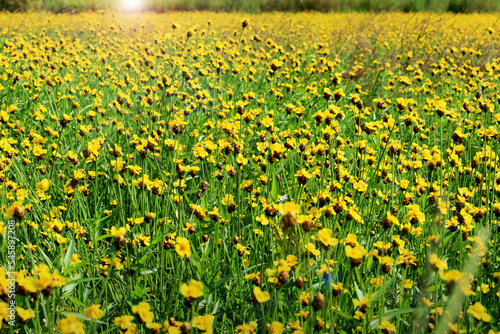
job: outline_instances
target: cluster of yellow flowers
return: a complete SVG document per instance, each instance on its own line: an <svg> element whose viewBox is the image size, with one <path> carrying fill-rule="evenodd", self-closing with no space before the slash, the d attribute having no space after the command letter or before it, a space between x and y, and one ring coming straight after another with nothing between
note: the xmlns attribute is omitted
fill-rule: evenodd
<svg viewBox="0 0 500 334"><path fill-rule="evenodd" d="M497 166L500 147L500 61L494 15L268 13L259 15L213 13L117 14L108 11L69 15L33 13L0 14L0 204L5 219L0 224L0 246L8 244L7 220L15 220L16 238L15 284L17 323L21 332L95 333L99 332L187 334L193 332L281 333L372 332L497 332L500 265L496 246L500 229L500 170ZM9 273L0 267L0 321L9 321ZM8 260L0 254L0 264Z"/></svg>

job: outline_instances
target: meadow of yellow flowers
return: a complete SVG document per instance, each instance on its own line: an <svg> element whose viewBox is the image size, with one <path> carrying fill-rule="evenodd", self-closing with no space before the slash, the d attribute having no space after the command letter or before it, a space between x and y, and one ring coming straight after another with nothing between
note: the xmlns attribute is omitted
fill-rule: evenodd
<svg viewBox="0 0 500 334"><path fill-rule="evenodd" d="M500 111L500 39L495 31L499 23L497 14L336 14L302 13L235 14L206 12L122 14L105 11L79 14L0 13L0 203L2 209L0 227L0 333L275 333L498 333L500 329L500 268L498 248L500 225L500 167L498 163Z"/></svg>

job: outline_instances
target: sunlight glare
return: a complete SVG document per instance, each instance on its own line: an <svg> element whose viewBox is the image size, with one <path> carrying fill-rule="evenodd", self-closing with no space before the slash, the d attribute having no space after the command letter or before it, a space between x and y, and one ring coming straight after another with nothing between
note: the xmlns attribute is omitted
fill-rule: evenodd
<svg viewBox="0 0 500 334"><path fill-rule="evenodd" d="M126 11L137 11L141 9L142 1L143 0L121 0L122 5L122 9Z"/></svg>

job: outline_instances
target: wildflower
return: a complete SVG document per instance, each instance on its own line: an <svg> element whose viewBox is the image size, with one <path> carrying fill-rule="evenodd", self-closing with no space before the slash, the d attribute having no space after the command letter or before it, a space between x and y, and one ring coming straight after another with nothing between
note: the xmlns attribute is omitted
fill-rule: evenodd
<svg viewBox="0 0 500 334"><path fill-rule="evenodd" d="M418 204L413 204L415 205L408 205L409 210L406 216L406 220L412 224L413 225L420 223L424 223L425 221L425 214L420 211L420 208Z"/></svg>
<svg viewBox="0 0 500 334"><path fill-rule="evenodd" d="M25 211L23 207L22 206L22 202L18 201L15 201L6 211L5 216L8 220L9 219L13 217L17 219L18 220L23 220L23 219L25 215Z"/></svg>
<svg viewBox="0 0 500 334"><path fill-rule="evenodd" d="M146 323L146 327L152 331L150 332L157 334L155 333L160 333L161 328L162 326L160 324L152 322L148 323Z"/></svg>
<svg viewBox="0 0 500 334"><path fill-rule="evenodd" d="M48 179L44 178L43 180L38 183L37 182L36 188L44 192L45 192L49 189L50 183Z"/></svg>
<svg viewBox="0 0 500 334"><path fill-rule="evenodd" d="M139 304L132 307L132 312L137 315L136 316L138 322L141 323L150 323L153 321L154 317L154 313L150 311L150 306L148 303L144 302L140 302Z"/></svg>
<svg viewBox="0 0 500 334"><path fill-rule="evenodd" d="M111 233L114 238L115 238L114 243L115 249L118 250L122 249L125 246L126 242L126 238L123 236L125 235L127 231L125 227L120 227L118 230L114 225L111 229Z"/></svg>
<svg viewBox="0 0 500 334"><path fill-rule="evenodd" d="M188 239L181 237L177 237L175 247L176 252L180 258L184 258L185 257L189 258L191 255L191 247Z"/></svg>
<svg viewBox="0 0 500 334"><path fill-rule="evenodd" d="M336 246L338 243L338 239L332 237L332 231L331 229L323 228L325 229L321 229L318 233L318 239L322 244L323 247L327 250L328 250L330 246Z"/></svg>
<svg viewBox="0 0 500 334"><path fill-rule="evenodd" d="M315 245L311 243L307 243L305 246L306 249L308 254L311 256L316 256L321 254L321 251L317 249L316 249Z"/></svg>
<svg viewBox="0 0 500 334"><path fill-rule="evenodd" d="M353 318L359 321L362 321L364 319L364 315L363 313L359 311L355 311L355 316L354 314Z"/></svg>
<svg viewBox="0 0 500 334"><path fill-rule="evenodd" d="M360 193L364 193L368 188L368 184L361 180L360 181L354 182L353 185L354 189L358 191Z"/></svg>
<svg viewBox="0 0 500 334"><path fill-rule="evenodd" d="M296 172L295 176L300 184L305 185L312 176L307 170L303 169L302 169L297 172Z"/></svg>
<svg viewBox="0 0 500 334"><path fill-rule="evenodd" d="M285 229L291 227L292 227L296 224L297 220L297 215L300 211L300 205L298 205L292 202L287 202L279 205L279 209L281 213L283 216L282 220L283 226Z"/></svg>
<svg viewBox="0 0 500 334"><path fill-rule="evenodd" d="M269 220L264 216L266 215L260 215L262 216L258 216L254 219L262 225L264 226L269 225Z"/></svg>
<svg viewBox="0 0 500 334"><path fill-rule="evenodd" d="M279 322L277 322L275 321L271 323L270 330L270 334L282 334L284 330L284 325Z"/></svg>
<svg viewBox="0 0 500 334"><path fill-rule="evenodd" d="M347 245L346 248L346 255L349 259L350 258L352 268L361 265L363 262L363 258L364 256L367 252L365 248L359 245L357 245L354 247Z"/></svg>
<svg viewBox="0 0 500 334"><path fill-rule="evenodd" d="M56 326L56 330L60 331L63 334L85 334L84 328L84 324L77 320L76 316L73 314L69 314L66 319L63 319L59 321L59 325Z"/></svg>
<svg viewBox="0 0 500 334"><path fill-rule="evenodd" d="M195 300L196 299L203 296L203 287L204 287L202 283L195 280L190 280L189 285L185 283L184 282L181 286L181 294L185 297L189 299Z"/></svg>
<svg viewBox="0 0 500 334"><path fill-rule="evenodd" d="M212 327L213 319L214 321L214 316L210 314L206 314L208 315L194 317L192 321L193 327L198 328L198 329L203 331L208 334L214 333L213 332Z"/></svg>
<svg viewBox="0 0 500 334"><path fill-rule="evenodd" d="M268 292L264 291L263 291L259 288L260 287L254 286L253 291L252 300L255 306L258 303L262 303L266 302L270 300L270 295Z"/></svg>
<svg viewBox="0 0 500 334"><path fill-rule="evenodd" d="M394 324L389 323L386 319L383 319L381 323L377 328L381 329L384 334L396 333L396 328Z"/></svg>
<svg viewBox="0 0 500 334"><path fill-rule="evenodd" d="M33 310L31 309L24 309L20 307L16 307L16 310L18 317L19 322L24 324L25 323L30 319L35 317L35 314Z"/></svg>
<svg viewBox="0 0 500 334"><path fill-rule="evenodd" d="M431 266L431 268L433 271L437 271L441 269L448 269L448 266L446 261L442 260L440 260L436 254L431 254L429 261Z"/></svg>
<svg viewBox="0 0 500 334"><path fill-rule="evenodd" d="M122 331L124 331L133 327L134 324L132 322L134 318L133 316L125 315L123 316L114 318L114 324L115 326L119 326Z"/></svg>
<svg viewBox="0 0 500 334"><path fill-rule="evenodd" d="M382 223L382 227L383 225L384 229L389 229L393 224L395 225L399 225L399 220L393 215L389 212L387 212L387 217Z"/></svg>
<svg viewBox="0 0 500 334"><path fill-rule="evenodd" d="M96 319L96 320L101 318L105 312L100 309L101 305L99 304L94 304L83 310L84 315L89 318Z"/></svg>
<svg viewBox="0 0 500 334"><path fill-rule="evenodd" d="M236 332L242 334L252 334L256 333L256 328L257 330L258 324L254 321L252 321L247 324L238 325L236 328Z"/></svg>
<svg viewBox="0 0 500 334"><path fill-rule="evenodd" d="M362 313L366 313L369 307L370 300L368 296L364 296L360 302L358 299L354 299L353 302L354 306L359 308Z"/></svg>
<svg viewBox="0 0 500 334"><path fill-rule="evenodd" d="M472 315L477 321L481 321L488 322L491 320L491 316L488 314L486 309L480 302L476 302L475 304L468 307L467 312L468 313Z"/></svg>
<svg viewBox="0 0 500 334"><path fill-rule="evenodd" d="M391 267L394 263L394 259L390 257L384 256L380 261L380 262L382 266L382 271L387 274L388 273L389 273Z"/></svg>

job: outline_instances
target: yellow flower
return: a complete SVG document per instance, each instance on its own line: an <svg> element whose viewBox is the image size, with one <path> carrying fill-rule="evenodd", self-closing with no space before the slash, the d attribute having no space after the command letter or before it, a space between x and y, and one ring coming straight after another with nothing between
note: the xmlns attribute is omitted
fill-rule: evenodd
<svg viewBox="0 0 500 334"><path fill-rule="evenodd" d="M99 304L94 304L84 309L83 312L86 317L94 319L100 319L103 315L104 313L105 312L100 309L101 305Z"/></svg>
<svg viewBox="0 0 500 334"><path fill-rule="evenodd" d="M236 332L242 334L254 334L256 329L257 329L258 325L255 321L251 321L250 323L237 326L236 328Z"/></svg>
<svg viewBox="0 0 500 334"><path fill-rule="evenodd" d="M274 321L271 325L270 332L272 334L282 334L284 330L284 325L279 322Z"/></svg>
<svg viewBox="0 0 500 334"><path fill-rule="evenodd" d="M175 250L180 258L188 257L188 259L191 255L191 249L190 244L188 239L181 237L177 237L176 240Z"/></svg>
<svg viewBox="0 0 500 334"><path fill-rule="evenodd" d="M377 328L381 329L383 333L394 333L396 332L396 328L394 324L389 323L387 320L383 319L381 323Z"/></svg>
<svg viewBox="0 0 500 334"><path fill-rule="evenodd" d="M323 245L327 247L332 246L336 246L338 243L338 239L332 237L332 230L327 228L323 228L325 229L321 229L318 233L318 237L319 241L321 241Z"/></svg>
<svg viewBox="0 0 500 334"><path fill-rule="evenodd" d="M255 277L259 277L260 273L261 272L256 272L258 273L252 273L245 275L245 279L254 279Z"/></svg>
<svg viewBox="0 0 500 334"><path fill-rule="evenodd" d="M263 215L255 217L255 220L260 223L260 224L264 226L269 225L269 221L265 216L265 215L261 214Z"/></svg>
<svg viewBox="0 0 500 334"><path fill-rule="evenodd" d="M199 329L200 330L205 331L205 333L209 334L213 333L212 325L214 318L214 316L210 314L206 314L208 315L194 317L192 321L193 326Z"/></svg>
<svg viewBox="0 0 500 334"><path fill-rule="evenodd" d="M467 312L467 313L472 314L472 315L476 320L481 321L488 322L491 320L491 316L488 314L486 309L480 302L476 302L475 304L468 307Z"/></svg>
<svg viewBox="0 0 500 334"><path fill-rule="evenodd" d="M146 327L150 329L152 331L150 332L156 333L160 331L162 326L161 325L161 324L150 322L152 323L146 323Z"/></svg>
<svg viewBox="0 0 500 334"><path fill-rule="evenodd" d="M82 261L78 258L78 254L73 254L72 257L71 265L72 264L80 263ZM35 249L34 247L33 249Z"/></svg>
<svg viewBox="0 0 500 334"><path fill-rule="evenodd" d="M48 179L46 178L45 178L38 183L37 183L36 187L38 190L47 191L49 189L50 183Z"/></svg>
<svg viewBox="0 0 500 334"><path fill-rule="evenodd" d="M266 302L270 300L270 295L268 292L264 291L263 291L259 288L260 287L254 286L253 290L253 294L255 298L255 299L258 303L262 303Z"/></svg>
<svg viewBox="0 0 500 334"><path fill-rule="evenodd" d="M316 249L315 245L311 243L307 243L305 246L306 249L308 253L314 256L320 255L321 251L317 249Z"/></svg>
<svg viewBox="0 0 500 334"><path fill-rule="evenodd" d="M19 215L22 211L22 215L24 218L24 210L22 207L22 202L20 201L16 201L7 209L5 213L5 217L8 219L12 218L14 216L19 219L22 220L19 217Z"/></svg>
<svg viewBox="0 0 500 334"><path fill-rule="evenodd" d="M122 330L126 330L132 327L133 325L132 321L134 318L133 316L125 315L123 316L114 318L114 324L115 326L119 326Z"/></svg>
<svg viewBox="0 0 500 334"><path fill-rule="evenodd" d="M250 252L248 251L246 246L244 246L239 243L236 245L235 246L238 251L238 254L241 256L250 254Z"/></svg>
<svg viewBox="0 0 500 334"><path fill-rule="evenodd" d="M358 244L354 247L352 247L349 245L346 246L346 256L352 259L362 259L363 257L367 252L365 248Z"/></svg>
<svg viewBox="0 0 500 334"><path fill-rule="evenodd" d="M9 317L10 312L7 308L11 305L6 304L8 303L0 302L0 324L2 324L4 320L6 322L7 322L11 320ZM4 268L1 268L0 271L1 274L1 270ZM6 281L6 285L8 284ZM1 325L0 325L0 329L1 329ZM2 276L4 275L3 273Z"/></svg>
<svg viewBox="0 0 500 334"><path fill-rule="evenodd" d="M132 307L132 312L138 316L138 321L141 323L151 323L154 319L154 313L150 311L150 307L151 308L149 304L145 302L140 302L139 304Z"/></svg>
<svg viewBox="0 0 500 334"><path fill-rule="evenodd" d="M296 204L292 202L285 202L287 203L283 203L279 204L279 209L281 214L284 215L289 215L287 214L295 215L299 213L300 213L300 205Z"/></svg>
<svg viewBox="0 0 500 334"><path fill-rule="evenodd" d="M353 318L359 321L361 321L363 319L364 315L365 314L359 311L355 311L355 314Z"/></svg>
<svg viewBox="0 0 500 334"><path fill-rule="evenodd" d="M354 182L353 185L354 189L361 193L365 192L368 188L368 184L361 180L360 181Z"/></svg>
<svg viewBox="0 0 500 334"><path fill-rule="evenodd" d="M20 307L16 307L16 312L17 310L18 317L21 323L24 323L31 318L35 318L35 314L33 310L31 309L26 309L26 310Z"/></svg>
<svg viewBox="0 0 500 334"><path fill-rule="evenodd" d="M430 266L433 271L437 271L441 269L445 269L444 270L448 269L448 266L446 261L442 260L440 260L436 254L431 254L430 259L429 257Z"/></svg>
<svg viewBox="0 0 500 334"><path fill-rule="evenodd" d="M414 282L412 280L408 279L406 279L404 283L404 289L410 289L413 285Z"/></svg>
<svg viewBox="0 0 500 334"><path fill-rule="evenodd" d="M114 237L118 237L123 236L125 235L127 231L125 227L120 227L118 230L117 228L113 226L111 229L111 233Z"/></svg>
<svg viewBox="0 0 500 334"><path fill-rule="evenodd" d="M181 286L181 293L184 297L189 298L195 299L203 296L203 291L202 291L204 286L202 283L195 280L190 280L189 285L185 283L184 282Z"/></svg>
<svg viewBox="0 0 500 334"><path fill-rule="evenodd" d="M425 214L420 211L420 208L418 204L414 204L412 205L408 205L409 210L406 216L406 220L412 224L413 225L417 224L418 223L424 223L425 221Z"/></svg>
<svg viewBox="0 0 500 334"><path fill-rule="evenodd" d="M363 258L367 251L365 248L358 244L354 247L347 245L345 250L346 254L347 257L350 258L351 262L351 266L354 267L361 265L363 262Z"/></svg>
<svg viewBox="0 0 500 334"><path fill-rule="evenodd" d="M84 328L84 324L78 321L75 315L71 314L65 319L60 320L59 325L55 329L59 331L63 334L85 334Z"/></svg>

